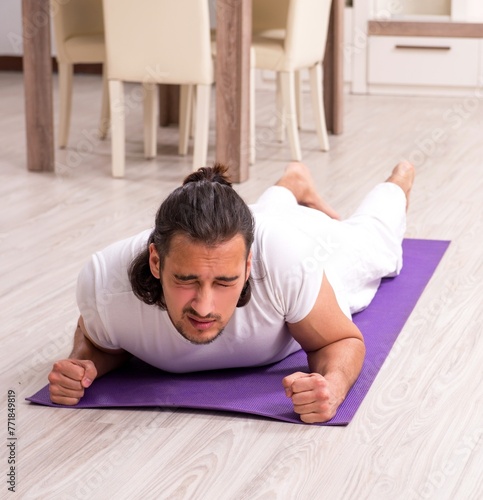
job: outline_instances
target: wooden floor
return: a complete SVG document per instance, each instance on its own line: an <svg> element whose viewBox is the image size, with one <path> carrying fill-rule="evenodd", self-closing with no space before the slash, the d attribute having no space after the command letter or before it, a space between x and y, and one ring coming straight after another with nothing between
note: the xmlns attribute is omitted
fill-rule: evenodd
<svg viewBox="0 0 483 500"><path fill-rule="evenodd" d="M448 251L413 312L353 421L343 429L290 424L244 415L182 410L72 410L37 407L23 400L43 386L53 361L68 355L76 319L75 282L80 267L93 251L150 226L159 203L191 170L191 157L177 157L177 128L159 129L157 159L143 160L139 93L135 87L128 88L129 103L126 178L118 181L110 178L110 141L100 142L95 135L100 97L99 77L76 75L70 149L57 152L57 174L28 173L26 169L22 80L20 74L0 73L0 308L3 318L0 337L2 435L7 437L7 391L15 392L16 492L21 499L452 499L483 499L483 101L481 89L469 98L430 98L346 96L344 135L330 136L331 152L318 152L308 95L301 138L305 162L310 166L321 192L346 217L370 187L386 177L398 159L407 158L415 163L418 173L410 207L407 237L453 240ZM257 92L257 163L251 167L249 180L235 187L249 203L278 179L289 157L289 144L275 142L273 96L267 91ZM1 498L7 498L8 449L4 439L0 454ZM209 160L213 161L214 135L210 136Z"/></svg>

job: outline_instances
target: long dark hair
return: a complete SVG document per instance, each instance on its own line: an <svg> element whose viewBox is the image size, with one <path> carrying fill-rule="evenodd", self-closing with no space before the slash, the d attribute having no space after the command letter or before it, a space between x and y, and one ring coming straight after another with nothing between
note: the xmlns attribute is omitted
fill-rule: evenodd
<svg viewBox="0 0 483 500"><path fill-rule="evenodd" d="M210 246L225 242L239 234L244 238L247 258L254 238L254 220L249 208L233 188L224 165L216 163L211 167L201 168L184 179L182 186L174 190L159 207L155 220L155 227L148 239L146 247L134 258L129 270L129 277L134 294L141 300L150 305L157 305L164 310L166 309L163 290L160 281L152 275L149 264L149 245L154 242L162 267L173 237L178 234L184 234L194 240ZM236 307L243 307L251 298L251 283L248 279L243 289Z"/></svg>

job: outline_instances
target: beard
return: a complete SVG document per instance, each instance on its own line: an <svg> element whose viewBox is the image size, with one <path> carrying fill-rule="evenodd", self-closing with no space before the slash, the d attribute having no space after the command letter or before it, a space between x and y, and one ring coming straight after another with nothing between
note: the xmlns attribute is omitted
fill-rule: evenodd
<svg viewBox="0 0 483 500"><path fill-rule="evenodd" d="M224 331L224 328L221 328L213 337L205 339L203 338L198 338L197 336L193 336L189 334L188 335L179 321L178 323L174 325L177 331L187 340L194 345L207 345L212 343L221 336Z"/></svg>
<svg viewBox="0 0 483 500"><path fill-rule="evenodd" d="M213 336L208 337L204 337L203 334L191 334L187 332L183 325L183 320L189 322L186 315L190 314L198 318L198 315L195 310L190 307L186 307L183 311L182 319L180 321L174 322L170 315L168 310L168 316L169 314L172 323L180 335L194 345L207 345L215 341L222 334L224 330L224 326L219 329ZM215 314L209 314L202 319L211 319L216 321L220 321L221 317Z"/></svg>

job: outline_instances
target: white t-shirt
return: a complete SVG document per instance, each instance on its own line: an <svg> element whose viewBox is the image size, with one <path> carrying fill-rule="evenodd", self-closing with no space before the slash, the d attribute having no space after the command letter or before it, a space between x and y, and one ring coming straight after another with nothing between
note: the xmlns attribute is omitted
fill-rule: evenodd
<svg viewBox="0 0 483 500"><path fill-rule="evenodd" d="M348 238L347 233L352 231L351 226L331 219L323 213L297 205L294 197L288 190L279 187L268 189L256 205L251 206L255 219L255 237L252 249L252 295L248 304L235 310L224 331L213 343L202 345L192 344L178 333L166 312L155 305L147 305L134 295L128 276L128 270L134 257L146 247L150 230L116 243L93 255L79 274L77 293L78 305L90 338L99 346L109 349L123 349L152 365L167 371L180 372L262 365L278 361L301 348L291 336L285 323L298 323L312 310L319 292L324 272L334 288L339 303L344 312L350 317L350 290L352 278L345 284L339 279L337 266L341 267L340 273L349 265L347 261L339 262L340 248ZM367 278L368 284L375 279L372 275ZM361 284L354 283L354 289L361 288ZM383 273L396 271L391 268Z"/></svg>

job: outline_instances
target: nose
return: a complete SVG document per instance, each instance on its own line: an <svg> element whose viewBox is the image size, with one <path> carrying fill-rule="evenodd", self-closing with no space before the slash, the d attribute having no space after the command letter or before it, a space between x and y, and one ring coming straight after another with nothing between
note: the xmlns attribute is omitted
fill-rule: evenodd
<svg viewBox="0 0 483 500"><path fill-rule="evenodd" d="M203 287L198 289L196 294L193 300L191 305L192 307L200 317L205 317L214 312L213 294L209 287Z"/></svg>

